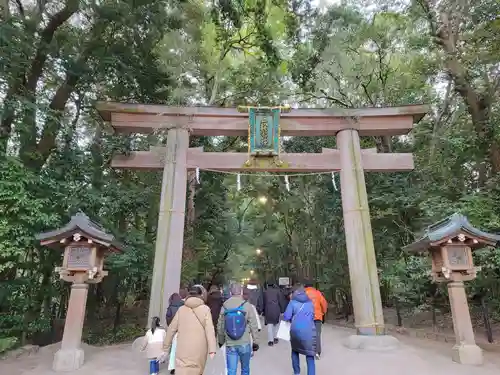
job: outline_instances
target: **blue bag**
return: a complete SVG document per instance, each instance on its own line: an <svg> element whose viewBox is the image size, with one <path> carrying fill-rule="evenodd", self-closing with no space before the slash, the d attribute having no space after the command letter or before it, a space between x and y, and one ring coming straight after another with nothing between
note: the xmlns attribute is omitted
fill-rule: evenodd
<svg viewBox="0 0 500 375"><path fill-rule="evenodd" d="M158 360L154 359L150 360L150 368L149 373L150 375L154 375L159 373L159 364Z"/></svg>
<svg viewBox="0 0 500 375"><path fill-rule="evenodd" d="M224 306L225 329L227 336L233 340L237 340L241 338L244 334L246 330L247 322L246 312L244 309L244 305L246 302L245 300L241 305L236 308L230 309L226 309Z"/></svg>

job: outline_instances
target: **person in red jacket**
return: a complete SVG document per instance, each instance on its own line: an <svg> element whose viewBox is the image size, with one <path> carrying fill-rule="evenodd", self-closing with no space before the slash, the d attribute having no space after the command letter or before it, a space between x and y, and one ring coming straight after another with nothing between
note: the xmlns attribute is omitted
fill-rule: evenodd
<svg viewBox="0 0 500 375"><path fill-rule="evenodd" d="M321 330L325 315L327 311L328 305L326 299L320 291L313 287L313 283L307 280L304 284L306 293L309 298L313 303L314 309L314 321L316 329L317 341L317 349L316 358L320 360L321 352Z"/></svg>

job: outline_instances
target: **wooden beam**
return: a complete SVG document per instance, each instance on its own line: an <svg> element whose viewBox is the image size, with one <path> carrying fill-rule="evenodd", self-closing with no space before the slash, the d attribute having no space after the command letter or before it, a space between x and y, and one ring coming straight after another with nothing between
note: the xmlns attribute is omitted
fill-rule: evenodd
<svg viewBox="0 0 500 375"><path fill-rule="evenodd" d="M285 164L284 168L274 165L261 158L256 167L249 168L244 165L249 158L247 153L202 152L199 148L190 148L188 151L187 170L193 170L197 168L204 169L233 172L261 172L265 171L285 173L290 172L324 172L340 170L340 155L338 150L329 149L322 153L280 154L280 158ZM404 153L382 154L377 153L372 149L362 150L362 160L365 171L378 172L385 172L406 171L414 169L413 155ZM111 166L115 168L140 169L163 169L163 163L161 153L149 151L135 151L128 156L118 155L112 159Z"/></svg>
<svg viewBox="0 0 500 375"><path fill-rule="evenodd" d="M377 148L369 148L367 149L362 149L362 152L367 154L372 153L377 153ZM336 149L326 148L322 148L322 153L334 153L339 151Z"/></svg>
<svg viewBox="0 0 500 375"><path fill-rule="evenodd" d="M239 112L234 108L198 107L171 107L159 105L144 105L101 102L97 104L97 108L102 118L106 121L110 121L113 128L120 133L150 133L160 129L175 126L189 127L193 135L218 136L222 135L231 136L244 136L248 134L248 114ZM280 123L282 136L328 136L335 135L338 131L349 128L357 128L362 136L386 135L398 135L407 134L412 128L414 123L418 122L426 114L429 109L427 105L410 105L410 106L376 108L342 109L294 109L289 113L282 113Z"/></svg>

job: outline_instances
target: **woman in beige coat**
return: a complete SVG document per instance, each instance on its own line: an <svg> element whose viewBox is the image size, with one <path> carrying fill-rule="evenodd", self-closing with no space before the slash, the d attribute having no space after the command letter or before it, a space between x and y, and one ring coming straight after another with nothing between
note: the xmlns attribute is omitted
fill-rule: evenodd
<svg viewBox="0 0 500 375"><path fill-rule="evenodd" d="M210 310L205 304L206 293L203 287L199 286L195 286L189 291L189 295L186 299L184 305L179 308L172 322L168 327L164 345L165 354L169 355L175 333L177 336L177 340L175 356L175 375L203 375L208 354L213 359L216 352L216 342L215 333Z"/></svg>

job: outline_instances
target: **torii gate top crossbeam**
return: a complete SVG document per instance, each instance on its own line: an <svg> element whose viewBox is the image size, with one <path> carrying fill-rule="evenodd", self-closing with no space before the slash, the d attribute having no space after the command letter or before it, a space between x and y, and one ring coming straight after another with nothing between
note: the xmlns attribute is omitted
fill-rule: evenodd
<svg viewBox="0 0 500 375"><path fill-rule="evenodd" d="M106 121L110 121L113 128L120 133L150 133L158 129L179 126L188 127L194 135L219 136L235 136L248 134L248 114L239 112L236 108L202 107L172 107L161 105L128 104L109 102L98 102L97 108L101 117ZM421 120L429 110L428 105L410 105L406 106L346 109L325 108L321 109L295 109L288 113L282 113L280 117L281 136L332 136L345 129L357 129L362 136L402 135L407 133L413 128L413 124Z"/></svg>

